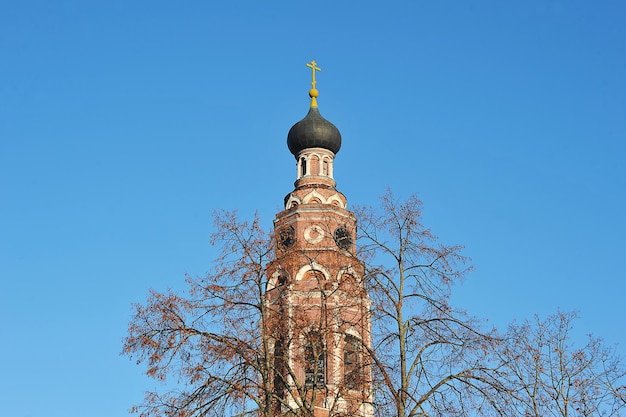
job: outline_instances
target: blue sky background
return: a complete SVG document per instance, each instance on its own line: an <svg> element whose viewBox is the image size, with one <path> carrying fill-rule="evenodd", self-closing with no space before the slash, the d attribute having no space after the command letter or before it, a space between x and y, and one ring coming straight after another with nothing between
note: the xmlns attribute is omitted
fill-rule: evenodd
<svg viewBox="0 0 626 417"><path fill-rule="evenodd" d="M594 333L626 355L625 309L626 197L626 3L622 1L531 0L519 1L275 1L1 1L0 5L0 340L0 416L121 417L155 385L129 358L119 356L133 302L143 302L149 289L182 288L184 274L200 275L208 271L217 253L209 246L212 210L236 209L246 218L258 210L268 227L295 179L295 162L286 147L286 132L307 113L310 70L303 65L314 58L323 70L318 76L320 112L341 129L344 141L335 163L335 178L351 204L371 204L389 186L401 197L417 192L425 204L425 221L445 244L464 244L477 269L455 293L456 303L496 326L561 309L580 311L577 334Z"/></svg>

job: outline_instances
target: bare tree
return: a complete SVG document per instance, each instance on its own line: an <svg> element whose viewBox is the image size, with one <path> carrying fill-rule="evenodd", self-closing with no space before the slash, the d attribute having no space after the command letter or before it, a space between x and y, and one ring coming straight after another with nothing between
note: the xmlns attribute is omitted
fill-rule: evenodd
<svg viewBox="0 0 626 417"><path fill-rule="evenodd" d="M505 342L502 346L502 356L507 368L506 383L510 388L512 397L508 404L508 414L528 417L571 417L616 416L624 415L626 408L626 370L614 350L607 348L599 338L587 336L586 341L579 344L574 341L573 323L577 316L574 312L567 313L559 312L542 320L536 316L533 322L526 322L521 325L511 325Z"/></svg>
<svg viewBox="0 0 626 417"><path fill-rule="evenodd" d="M361 254L365 258L372 304L371 313L373 348L370 342L362 344L342 333L346 327L335 320L332 326L327 325L330 317L341 317L340 309L346 309L368 298L361 294L347 295L341 284L333 290L326 289L314 297L330 295L334 291L344 291L341 304L319 304L319 314L298 314L297 309L290 309L291 329L307 329L306 337L311 339L304 349L292 350L297 333L281 325L284 297L276 278L267 277L267 268L277 257L273 238L263 231L256 217L251 223L240 222L233 213L220 212L215 215L216 231L211 242L222 245L222 252L210 274L201 278L187 278L188 290L185 294L151 292L147 302L135 306L136 311L124 343L124 353L148 365L147 374L155 379L172 383L171 389L147 394L143 404L133 409L145 416L259 415L267 417L286 413L295 416L313 416L317 396L328 398L327 388L316 364L326 360L339 361L347 366L343 386L334 387L337 398L361 384L371 385L371 368L376 376L375 413L379 416L395 415L399 417L453 415L472 410L493 409L491 395L499 391L496 370L488 363L495 340L491 332L483 333L475 320L449 306L450 289L469 269L459 246L439 245L430 231L421 224L421 203L415 196L404 202L397 202L389 192L383 197L381 210L359 209ZM335 347L327 343L346 343L344 358L329 358ZM326 405L331 417L347 414L331 403ZM294 370L308 363L303 379ZM351 322L367 323L367 317L354 317ZM288 351L293 353L290 361L280 359ZM364 288L346 283L346 288ZM326 345L315 342L319 335ZM311 317L318 317L317 322L311 324ZM328 283L317 282L318 288Z"/></svg>
<svg viewBox="0 0 626 417"><path fill-rule="evenodd" d="M600 340L590 337L585 345L576 348L571 339L572 314L559 314L542 321L512 327L503 338L463 311L450 305L451 288L471 269L461 247L438 244L437 238L422 224L421 203L415 196L401 202L389 192L381 198L381 207L357 209L359 256L348 260L355 266L356 275L343 274L338 282L328 282L313 268L302 277L296 290L279 268L323 261L331 253L310 252L284 257L273 236L263 230L257 217L251 222L239 221L234 213L219 212L214 215L216 230L211 242L223 248L209 275L198 278L187 277L187 292L181 293L152 291L145 303L136 305L122 352L147 366L146 374L164 383L161 390L148 392L142 404L132 408L143 417L187 417L206 416L311 417L322 400L327 417L357 416L361 412L344 407L341 397L363 395L354 403L371 404L373 387L373 412L376 417L499 416L620 416L626 407L623 365L613 351L605 348ZM343 372L327 373L327 364L341 364ZM356 326L363 330L352 335L347 330ZM291 234L279 238L290 244ZM333 387L326 380L332 375Z"/></svg>
<svg viewBox="0 0 626 417"><path fill-rule="evenodd" d="M498 401L494 400L505 389L498 380L499 370L492 358L498 340L492 331L484 331L479 322L449 304L451 289L472 268L467 266L468 258L461 254L462 247L442 245L421 220L421 202L415 195L404 201L397 200L389 190L381 199L381 208L360 208L356 213L359 223L360 256L366 263L372 300L373 348L370 352L377 380L376 405L378 415L399 417L468 415L470 411L476 415L498 414Z"/></svg>
<svg viewBox="0 0 626 417"><path fill-rule="evenodd" d="M261 332L268 327L264 322L269 316L262 298L266 287L265 265L272 257L273 250L270 237L262 230L256 217L251 223L239 221L234 213L218 212L214 217L216 232L212 237L212 244L221 243L222 253L216 261L212 272L202 278L187 277L188 291L184 294L151 292L145 305L137 304L124 344L123 353L147 364L147 375L161 381L170 382L171 389L161 392L148 392L142 405L133 407L132 411L139 412L141 416L175 416L179 417L211 415L245 415L255 410L256 415L269 416L275 398L272 391L271 370L273 366L267 353L269 340Z"/></svg>
<svg viewBox="0 0 626 417"><path fill-rule="evenodd" d="M212 237L212 244L221 245L222 251L211 272L205 277L186 279L188 289L184 294L151 291L146 303L134 305L135 312L124 342L123 353L147 365L146 375L165 383L162 390L148 392L142 404L131 408L143 417L244 416L274 417L280 415L295 417L313 417L315 408L323 397L329 417L347 416L350 410L339 409L337 401L328 401L328 397L339 400L346 388L339 386L329 391L324 370L325 362L341 359L328 357L335 349L334 342L345 327L328 318L341 316L337 311L351 307L349 293L341 306L318 302L322 296L354 287L340 285L330 291L320 289L327 284L312 271L309 292L312 302L308 303L306 292L299 292L301 310L290 308L286 297L288 282L280 282L280 277L268 277L268 265L276 259L276 245L272 236L262 230L258 217L251 222L240 221L233 212L217 212L214 216L216 231ZM351 322L367 319L357 317ZM304 376L298 373L303 368Z"/></svg>

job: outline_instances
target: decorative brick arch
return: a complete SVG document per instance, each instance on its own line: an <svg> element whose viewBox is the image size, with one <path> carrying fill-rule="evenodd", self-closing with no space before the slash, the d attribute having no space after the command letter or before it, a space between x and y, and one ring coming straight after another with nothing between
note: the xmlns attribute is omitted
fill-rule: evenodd
<svg viewBox="0 0 626 417"><path fill-rule="evenodd" d="M319 264L313 261L305 265L300 268L295 276L295 281L301 281L307 272L312 271L317 271L323 274L325 280L329 280L330 276L328 269Z"/></svg>
<svg viewBox="0 0 626 417"><path fill-rule="evenodd" d="M345 274L349 275L353 277L357 283L361 282L362 278L360 275L353 266L350 265L349 267L343 268L339 270L337 275L337 279L339 282L344 274Z"/></svg>
<svg viewBox="0 0 626 417"><path fill-rule="evenodd" d="M327 198L327 204L331 204L341 208L346 208L344 203L342 199L336 194L331 196Z"/></svg>
<svg viewBox="0 0 626 417"><path fill-rule="evenodd" d="M321 204L327 203L327 199L320 193L318 191L314 190L308 194L303 198L303 204L307 204L312 202L312 200L317 199Z"/></svg>
<svg viewBox="0 0 626 417"><path fill-rule="evenodd" d="M285 208L288 209L295 207L301 204L302 204L302 200L300 198L293 194L291 194L288 199L285 205Z"/></svg>
<svg viewBox="0 0 626 417"><path fill-rule="evenodd" d="M268 280L267 285L267 291L272 290L278 287L289 284L289 274L283 269L279 267L272 275Z"/></svg>

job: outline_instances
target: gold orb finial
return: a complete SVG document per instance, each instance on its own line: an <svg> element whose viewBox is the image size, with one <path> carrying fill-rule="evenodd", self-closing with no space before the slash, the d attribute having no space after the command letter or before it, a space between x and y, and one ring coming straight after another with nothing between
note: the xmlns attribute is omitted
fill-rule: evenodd
<svg viewBox="0 0 626 417"><path fill-rule="evenodd" d="M317 89L316 88L316 79L315 77L316 71L321 71L321 68L318 67L316 62L313 59L311 62L306 64L307 67L311 68L312 72L312 87L310 91L309 90L309 95L311 98L311 107L317 107L317 104L316 99L319 95L319 93Z"/></svg>

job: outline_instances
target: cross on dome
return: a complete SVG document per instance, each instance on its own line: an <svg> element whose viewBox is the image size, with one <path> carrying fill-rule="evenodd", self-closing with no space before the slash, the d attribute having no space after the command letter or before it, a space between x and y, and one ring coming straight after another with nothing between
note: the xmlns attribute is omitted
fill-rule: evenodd
<svg viewBox="0 0 626 417"><path fill-rule="evenodd" d="M312 59L311 63L307 63L306 66L312 69L312 88L315 89L316 81L315 76L315 72L317 71L321 71L321 68L317 67L317 63L313 60Z"/></svg>
<svg viewBox="0 0 626 417"><path fill-rule="evenodd" d="M289 149L296 159L302 150L313 148L320 148L328 150L333 153L333 157L339 150L341 146L341 135L338 129L331 123L320 115L316 100L319 94L316 88L316 71L321 71L316 62L313 60L305 65L312 70L312 87L308 94L311 98L311 103L309 111L305 118L293 125L289 132L287 141Z"/></svg>
<svg viewBox="0 0 626 417"><path fill-rule="evenodd" d="M311 68L312 72L312 87L310 91L309 90L309 95L311 98L311 107L317 107L316 97L317 98L319 94L319 93L317 89L316 88L316 76L315 78L316 71L321 71L321 68L318 67L316 62L317 61L313 60L311 62L306 64L307 67Z"/></svg>

